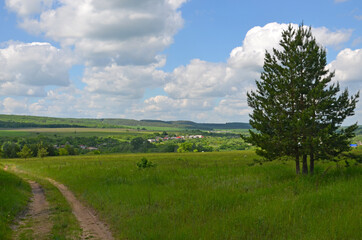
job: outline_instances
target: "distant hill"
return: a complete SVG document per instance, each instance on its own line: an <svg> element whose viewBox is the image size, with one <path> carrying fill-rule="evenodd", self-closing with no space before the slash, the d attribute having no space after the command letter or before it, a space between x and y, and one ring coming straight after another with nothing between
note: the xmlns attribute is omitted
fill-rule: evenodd
<svg viewBox="0 0 362 240"><path fill-rule="evenodd" d="M211 130L220 129L224 130L231 129L250 129L250 125L248 123L234 122L222 124L220 123L197 123L190 121L172 121L150 120L117 119L111 118L100 119L74 118L63 118L41 117L34 116L12 115L6 115L0 114L0 128L35 128L39 127L44 128L68 128L73 127L96 128L127 128L131 127L136 128L149 127L194 129L207 130Z"/></svg>

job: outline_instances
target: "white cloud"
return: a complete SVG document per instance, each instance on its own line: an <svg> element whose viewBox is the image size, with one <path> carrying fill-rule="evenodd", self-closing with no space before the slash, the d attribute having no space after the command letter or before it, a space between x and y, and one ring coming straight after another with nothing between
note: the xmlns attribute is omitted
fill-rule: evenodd
<svg viewBox="0 0 362 240"><path fill-rule="evenodd" d="M104 67L94 67L86 69L84 77L82 81L87 84L86 90L92 93L107 95L117 95L122 98L142 98L145 88L156 87L163 84L166 74L162 70L157 70L158 64L151 64L147 66L136 66L132 65L126 66L121 66L114 64L110 66ZM162 60L160 64L163 65Z"/></svg>
<svg viewBox="0 0 362 240"><path fill-rule="evenodd" d="M3 113L9 114L28 113L27 108L28 107L26 101L27 100L17 100L13 98L8 97L1 101L0 102L0 109L1 109Z"/></svg>
<svg viewBox="0 0 362 240"><path fill-rule="evenodd" d="M170 76L170 82L165 86L164 90L168 93L170 97L175 98L194 98L217 97L222 97L226 95L229 90L227 85L225 81L226 71L225 64L211 63L199 60L200 59L194 59L186 66L182 66L175 69Z"/></svg>
<svg viewBox="0 0 362 240"><path fill-rule="evenodd" d="M142 119L148 118L164 120L166 119L171 120L181 120L200 119L206 114L211 112L213 108L214 104L214 100L206 98L192 99L174 99L167 96L156 96L145 100L144 103L134 104L132 108L128 109L127 115L131 115L137 118ZM212 116L211 113L208 117Z"/></svg>
<svg viewBox="0 0 362 240"><path fill-rule="evenodd" d="M352 29L342 30L338 30L334 32L331 31L325 27L321 27L319 28L313 28L312 30L313 34L316 38L316 40L324 46L327 46L340 47L341 44L348 41L352 35L353 31Z"/></svg>
<svg viewBox="0 0 362 240"><path fill-rule="evenodd" d="M248 115L251 111L249 107L248 106L246 101L241 101L241 99L233 99L225 98L227 99L222 99L219 103L214 109L216 113L225 117L226 116L230 118L233 118L238 117L239 119L243 118L246 122L248 118Z"/></svg>
<svg viewBox="0 0 362 240"><path fill-rule="evenodd" d="M360 20L362 20L362 15L357 15L356 14L355 19Z"/></svg>
<svg viewBox="0 0 362 240"><path fill-rule="evenodd" d="M129 0L125 1L113 0L96 1L82 0L77 1L69 0L62 0L57 8L44 11L40 14L39 18L24 18L21 26L26 30L30 32L39 33L43 34L47 37L59 42L64 46L74 46L77 53L84 57L88 64L95 65L107 65L114 62L121 65L138 64L148 64L153 62L157 62L157 55L173 42L173 36L183 25L183 20L179 11L177 10L185 0L145 0L133 1Z"/></svg>
<svg viewBox="0 0 362 240"><path fill-rule="evenodd" d="M360 86L362 85L362 49L360 49L352 50L347 48L347 49L342 50L337 56L335 60L331 62L328 66L329 69L334 70L335 70L335 79L336 81L345 82L359 82Z"/></svg>
<svg viewBox="0 0 362 240"><path fill-rule="evenodd" d="M37 96L44 94L42 88L49 85L64 86L69 84L68 70L70 69L73 61L67 53L50 45L49 43L36 43L10 43L6 48L0 49L0 95L14 95Z"/></svg>
<svg viewBox="0 0 362 240"><path fill-rule="evenodd" d="M21 0L6 0L5 3L8 9L15 12L19 15L23 17L27 17L36 14L38 14L47 9L51 8L52 4L53 4L53 0L25 0L27 1Z"/></svg>

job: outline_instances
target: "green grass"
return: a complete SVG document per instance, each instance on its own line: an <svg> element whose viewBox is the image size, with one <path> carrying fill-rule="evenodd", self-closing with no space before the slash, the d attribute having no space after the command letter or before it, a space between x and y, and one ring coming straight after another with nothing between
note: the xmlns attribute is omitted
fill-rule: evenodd
<svg viewBox="0 0 362 240"><path fill-rule="evenodd" d="M9 164L15 164L19 168L41 176L47 176L65 184L82 200L97 210L102 218L108 223L118 239L332 239L359 239L362 234L362 189L362 168L353 164L348 168L334 167L323 173L331 163L317 162L315 176L295 176L293 162L270 162L262 165L248 166L256 156L252 151L235 152L172 154L123 154L94 156L60 157L26 160L7 160ZM138 170L136 164L144 156L158 167Z"/></svg>
<svg viewBox="0 0 362 240"><path fill-rule="evenodd" d="M3 167L0 163L0 227L0 239L4 240L11 239L12 233L10 226L13 224L16 217L21 211L25 210L28 200L31 195L31 189L28 183L24 182L23 180L16 176L8 172L2 171Z"/></svg>
<svg viewBox="0 0 362 240"><path fill-rule="evenodd" d="M0 136L15 137L35 137L39 135L51 137L57 136L62 137L72 136L73 137L89 137L96 136L100 137L101 136L105 137L109 136L126 135L141 135L151 133L147 131L140 131L128 129L120 129L112 128L108 129L98 128L31 128L29 129L16 129L0 130Z"/></svg>
<svg viewBox="0 0 362 240"><path fill-rule="evenodd" d="M9 130L5 130L1 129L0 132L0 137L26 137L31 135L31 133L25 131L17 130L19 131Z"/></svg>

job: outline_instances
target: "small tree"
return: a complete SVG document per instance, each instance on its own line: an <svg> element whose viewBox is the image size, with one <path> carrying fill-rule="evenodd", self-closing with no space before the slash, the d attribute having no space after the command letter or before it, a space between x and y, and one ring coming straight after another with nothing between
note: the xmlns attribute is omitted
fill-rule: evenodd
<svg viewBox="0 0 362 240"><path fill-rule="evenodd" d="M60 156L64 156L69 155L68 151L66 150L68 149L62 148L59 149L59 154Z"/></svg>
<svg viewBox="0 0 362 240"><path fill-rule="evenodd" d="M46 148L41 147L41 148L38 149L38 156L39 158L43 158L47 156L48 156L48 152Z"/></svg>
<svg viewBox="0 0 362 240"><path fill-rule="evenodd" d="M193 150L194 144L191 142L183 142L183 144L182 142L177 150L177 152L181 153L188 152L192 152Z"/></svg>
<svg viewBox="0 0 362 240"><path fill-rule="evenodd" d="M17 153L18 156L25 159L29 158L33 156L33 154L32 150L27 146L29 145L24 145L21 151Z"/></svg>
<svg viewBox="0 0 362 240"><path fill-rule="evenodd" d="M346 117L353 115L358 99L359 93L349 98L347 90L340 94L339 84L330 83L334 76L334 72L329 72L326 68L326 51L317 44L311 32L311 28L307 28L302 25L296 30L290 24L288 29L282 32L281 51L273 49L273 55L266 52L261 80L256 81L257 90L248 93L248 105L254 109L250 117L250 124L257 132L249 131L250 136L243 139L259 147L256 153L270 160L289 155L295 159L296 167L296 173L300 174L300 157L302 157L303 173L308 174L307 156L310 156L310 172L314 172L314 158L329 158L335 156L348 149L348 142L357 126L356 124L337 132Z"/></svg>

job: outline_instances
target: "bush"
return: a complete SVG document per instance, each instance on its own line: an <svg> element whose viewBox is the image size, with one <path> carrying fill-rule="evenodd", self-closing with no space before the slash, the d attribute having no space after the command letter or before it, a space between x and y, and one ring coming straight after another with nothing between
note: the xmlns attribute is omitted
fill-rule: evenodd
<svg viewBox="0 0 362 240"><path fill-rule="evenodd" d="M146 158L144 156L137 164L138 169L143 169L147 168L156 167L156 164L153 163Z"/></svg>

